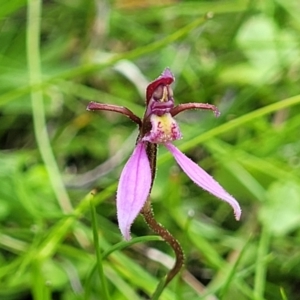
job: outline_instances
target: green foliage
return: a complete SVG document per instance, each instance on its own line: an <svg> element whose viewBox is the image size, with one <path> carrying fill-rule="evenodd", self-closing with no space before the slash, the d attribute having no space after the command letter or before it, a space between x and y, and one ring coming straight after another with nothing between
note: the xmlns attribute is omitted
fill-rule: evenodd
<svg viewBox="0 0 300 300"><path fill-rule="evenodd" d="M161 149L158 161L158 172L152 195L155 216L181 242L186 254L186 268L163 292L160 299L254 299L297 299L299 294L300 271L300 188L300 148L299 135L300 89L299 4L297 0L159 1L98 1L86 0L66 1L14 0L1 2L0 17L0 236L0 299L117 299L148 299L172 265L173 252L158 237L154 237L141 218L137 219L132 228L133 241L124 243L116 223L115 192L121 169L134 147L136 132L134 123L118 114L86 112L85 107L91 100L125 106L139 115L143 115L145 86L169 66L176 76L174 90L176 102L207 102L217 105L223 114L216 120L211 113L195 111L182 114L178 119L184 138L176 144L210 173L240 202L243 212L241 222L236 222L229 207L197 187L179 170L171 156Z"/></svg>

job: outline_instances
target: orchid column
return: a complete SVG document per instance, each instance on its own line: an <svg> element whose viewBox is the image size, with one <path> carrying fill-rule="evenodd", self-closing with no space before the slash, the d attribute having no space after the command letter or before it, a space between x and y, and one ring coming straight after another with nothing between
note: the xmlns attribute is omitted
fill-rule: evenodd
<svg viewBox="0 0 300 300"><path fill-rule="evenodd" d="M163 145L169 150L181 168L197 185L224 201L230 204L233 209L236 219L239 220L241 215L241 210L237 201L229 194L208 174L171 143L182 137L179 127L174 118L177 114L189 109L201 109L212 110L217 117L220 114L217 108L213 105L201 103L188 103L175 106L174 103L173 92L170 86L175 79L168 67L158 78L148 85L146 92L146 110L143 119L141 119L128 109L123 107L113 105L90 102L86 110L105 110L120 113L128 117L139 125L139 133L134 151L125 166L121 174L117 192L117 212L119 227L122 234L126 240L130 240L130 229L133 222L139 213L143 215L149 226L167 242L169 243L176 253L176 262L173 268L168 274L165 285L178 273L182 266L184 261L184 257L183 252L179 243L163 226L156 222L151 208L150 199L150 193L154 181L156 169L156 163L157 145Z"/></svg>

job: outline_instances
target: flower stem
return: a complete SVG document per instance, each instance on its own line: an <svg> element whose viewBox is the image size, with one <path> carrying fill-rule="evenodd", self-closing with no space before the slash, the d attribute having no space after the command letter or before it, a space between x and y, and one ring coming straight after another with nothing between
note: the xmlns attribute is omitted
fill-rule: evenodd
<svg viewBox="0 0 300 300"><path fill-rule="evenodd" d="M184 263L184 254L181 246L179 242L174 238L172 234L159 223L155 220L152 208L151 207L150 201L147 201L141 212L146 222L152 230L163 238L163 240L167 242L172 248L173 249L176 256L176 260L174 265L167 275L165 282L163 287L164 287L178 274L182 267Z"/></svg>
<svg viewBox="0 0 300 300"><path fill-rule="evenodd" d="M149 196L150 195L153 185L156 174L156 170L157 154L157 144L146 142L146 152L149 160L151 171L151 187L149 192ZM139 136L138 139L140 138Z"/></svg>
<svg viewBox="0 0 300 300"><path fill-rule="evenodd" d="M149 196L145 204L140 213L144 217L145 221L151 229L161 237L164 241L170 245L174 252L176 257L175 263L172 269L168 273L165 280L164 278L157 287L153 295L152 300L157 300L163 291L163 290L174 277L178 274L182 267L184 263L184 254L181 246L178 241L174 238L172 234L159 223L155 219L151 205L150 196ZM157 144L146 142L146 150L150 165L151 171L152 180L149 195L150 195L151 191L155 177L156 169ZM138 139L141 137L139 135Z"/></svg>

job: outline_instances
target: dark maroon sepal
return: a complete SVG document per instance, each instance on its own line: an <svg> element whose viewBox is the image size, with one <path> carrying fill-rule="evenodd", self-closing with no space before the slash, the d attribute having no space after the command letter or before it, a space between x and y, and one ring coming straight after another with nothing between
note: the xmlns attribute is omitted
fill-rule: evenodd
<svg viewBox="0 0 300 300"><path fill-rule="evenodd" d="M154 92L158 86L162 84L165 85L170 85L175 79L169 68L166 68L160 76L155 80L149 84L146 90L146 104L148 105L149 102Z"/></svg>
<svg viewBox="0 0 300 300"><path fill-rule="evenodd" d="M180 104L174 107L170 110L171 116L173 117L182 112L188 110L196 109L211 110L213 111L216 117L218 117L220 116L220 112L216 106L206 103L183 103L185 104Z"/></svg>
<svg viewBox="0 0 300 300"><path fill-rule="evenodd" d="M95 102L93 102L93 101L89 103L86 109L89 111L98 111L96 110L105 111L110 111L122 114L128 117L133 121L139 125L140 128L142 125L142 120L132 112L132 111L125 107L114 105Z"/></svg>

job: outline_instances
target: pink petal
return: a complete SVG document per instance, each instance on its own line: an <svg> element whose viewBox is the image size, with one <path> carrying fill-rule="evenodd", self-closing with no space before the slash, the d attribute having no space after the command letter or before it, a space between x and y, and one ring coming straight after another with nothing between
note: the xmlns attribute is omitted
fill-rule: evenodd
<svg viewBox="0 0 300 300"><path fill-rule="evenodd" d="M137 145L133 153L126 164L121 174L117 192L117 213L119 225L122 234L126 240L130 240L130 227L145 203L149 194L151 183L151 173L149 161L145 149L144 143L140 142Z"/></svg>
<svg viewBox="0 0 300 300"><path fill-rule="evenodd" d="M173 145L169 143L164 144L168 150L172 153L177 162L183 170L194 182L205 190L209 192L219 198L229 203L233 208L236 220L239 220L241 215L241 209L237 201L220 186L218 182L217 182L208 174L195 163L185 155L178 149Z"/></svg>

